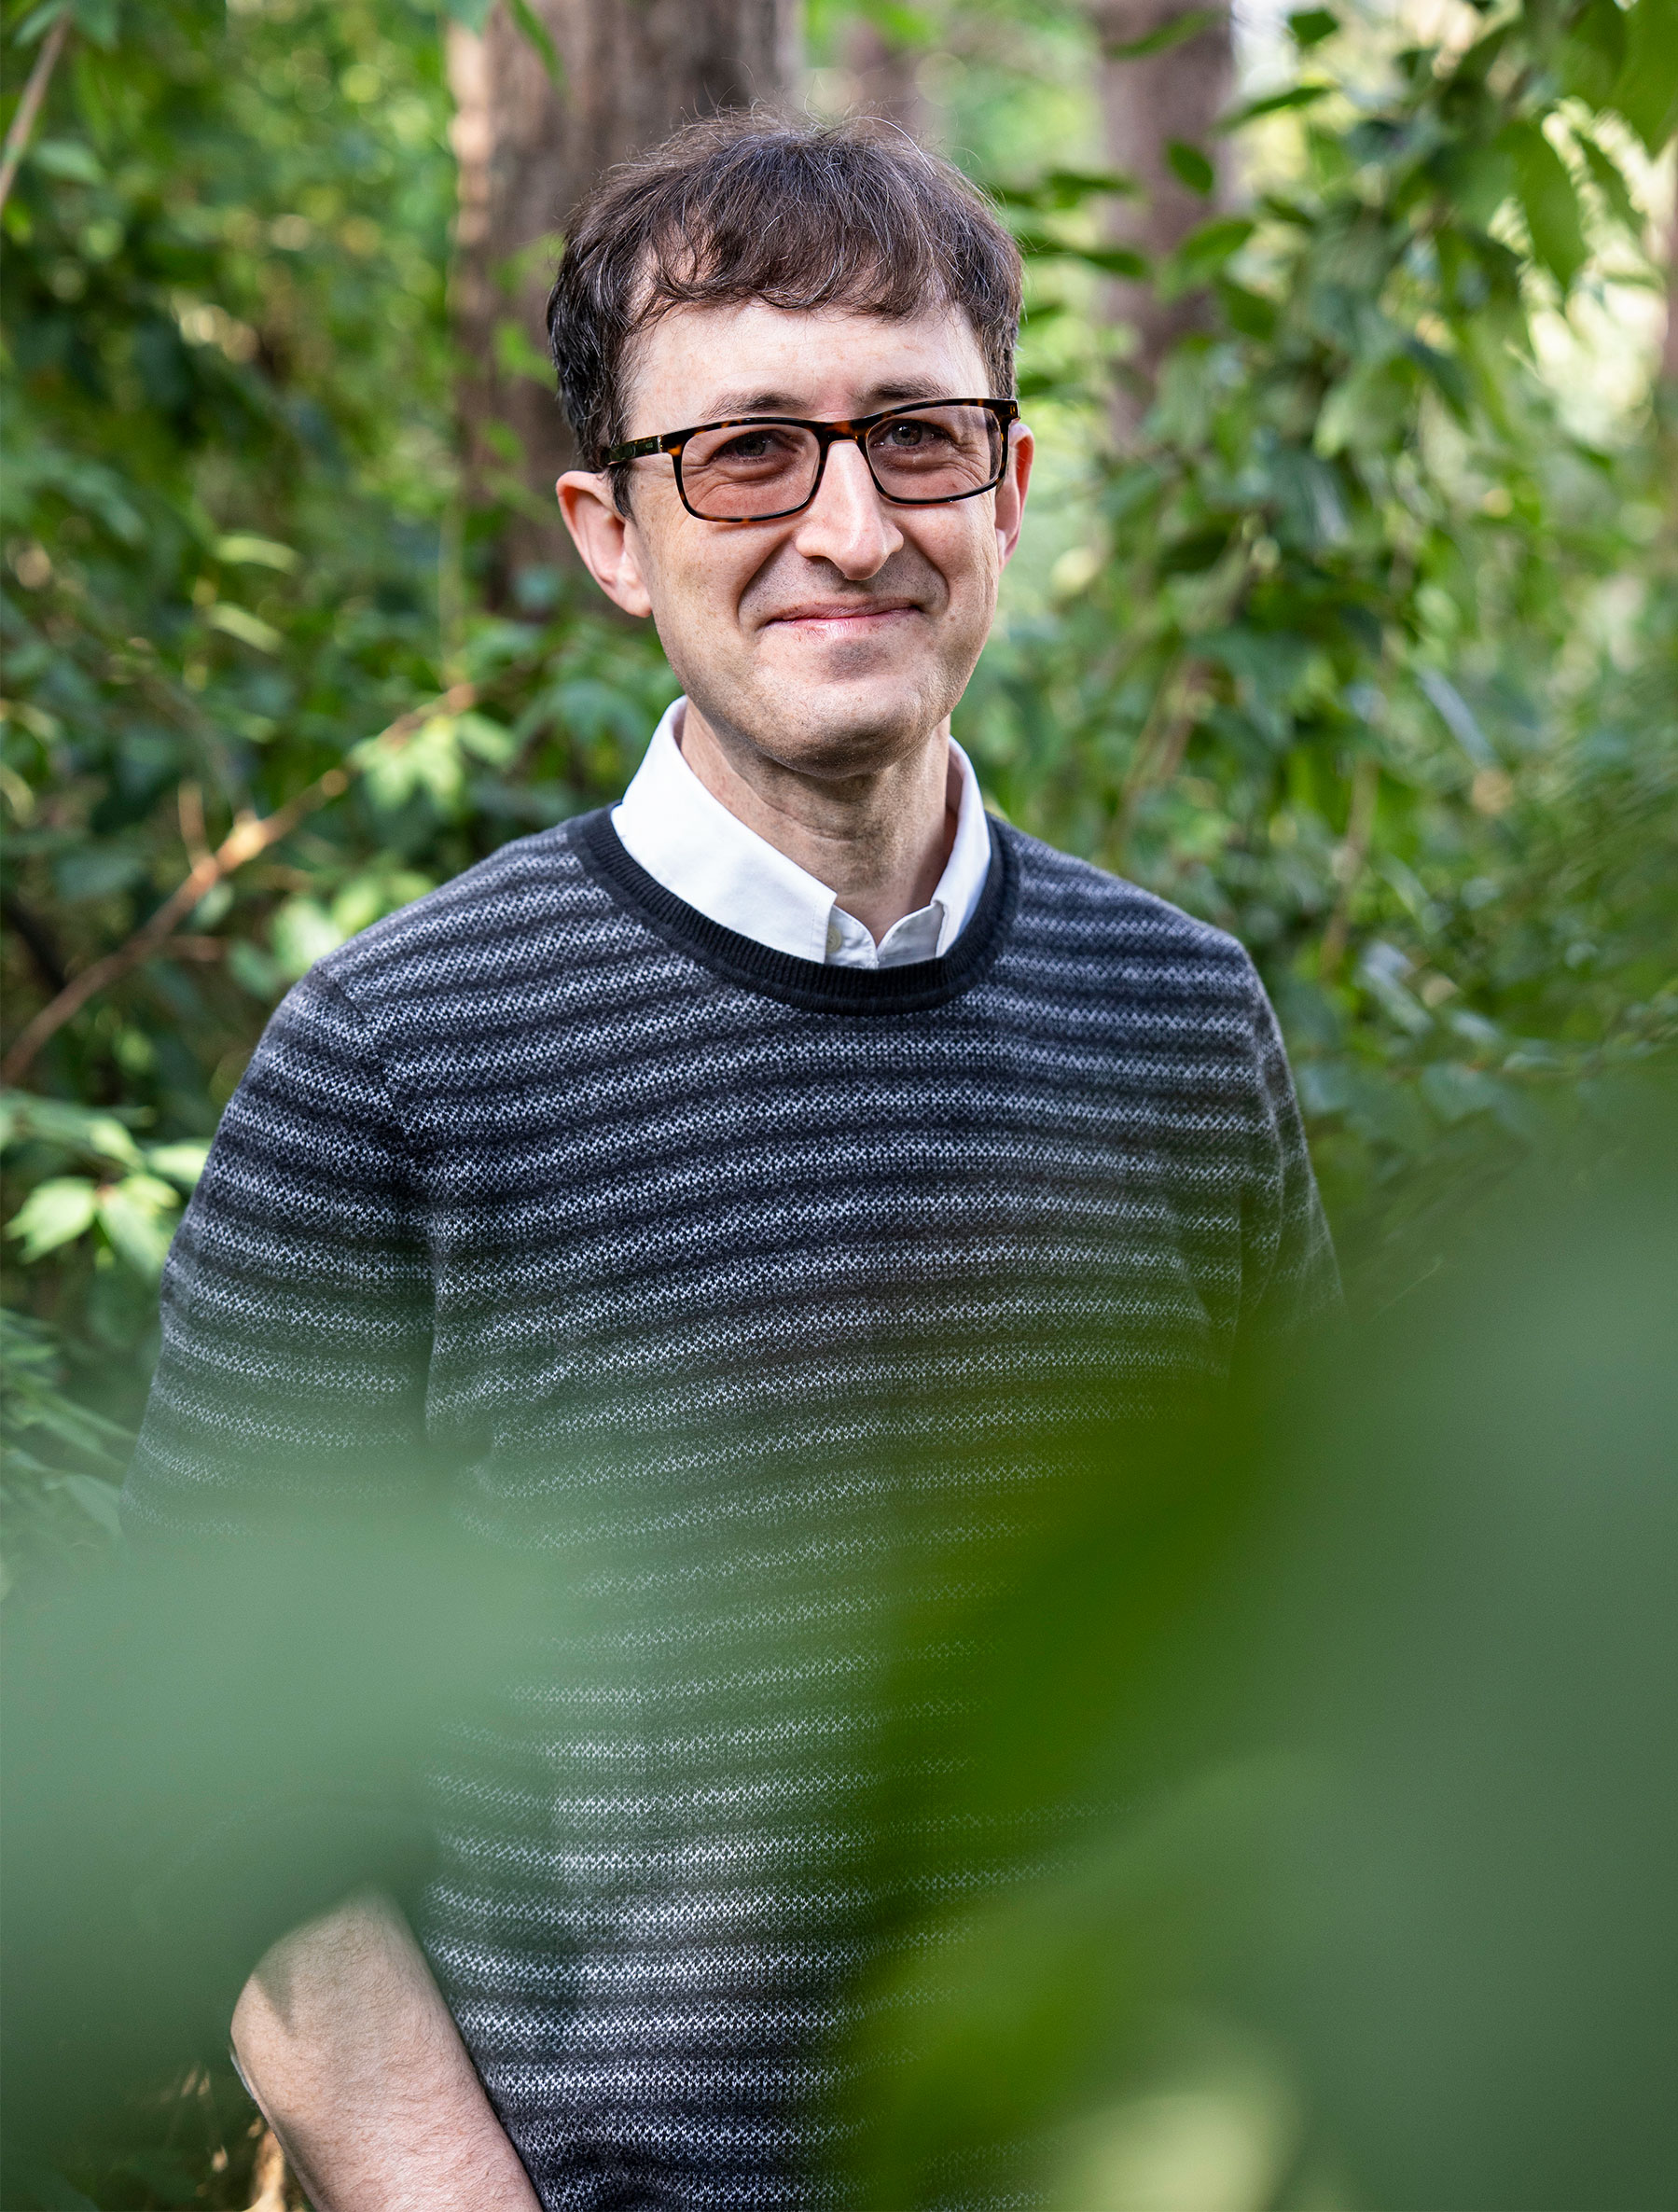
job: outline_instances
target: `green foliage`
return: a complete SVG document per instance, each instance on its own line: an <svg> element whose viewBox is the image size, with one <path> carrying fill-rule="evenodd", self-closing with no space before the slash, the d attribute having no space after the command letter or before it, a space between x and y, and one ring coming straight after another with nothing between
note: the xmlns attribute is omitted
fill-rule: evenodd
<svg viewBox="0 0 1678 2212"><path fill-rule="evenodd" d="M988 654L959 721L994 799L1016 819L1232 927L1255 948L1283 1010L1341 1240L1366 1255L1449 1202L1461 1162L1523 1147L1544 1103L1575 1111L1598 1069L1671 1038L1678 559L1659 441L1634 423L1613 452L1569 434L1533 363L1531 314L1643 252L1643 221L1622 171L1627 125L1657 145L1671 100L1658 0L1495 17L1465 50L1409 49L1355 98L1315 74L1236 111L1296 133L1289 178L1245 215L1213 214L1154 274L1200 316L1167 365L1140 440L1087 480L1088 530L1038 613L1013 619ZM405 0L270 0L225 15L208 0L175 0L138 20L79 18L7 209L4 796L11 1001L16 1025L132 936L234 828L308 793L323 803L214 882L161 948L103 988L41 1048L24 1080L99 1119L100 1138L22 1113L5 1156L16 1300L51 1326L79 1400L132 1423L150 1364L156 1262L178 1212L177 1146L207 1138L275 998L315 957L513 835L614 794L672 681L650 641L582 604L570 578L526 574L510 610L480 612L473 577L498 517L462 511L453 456L444 279L454 181L436 17ZM1100 366L1077 333L1101 277L1147 278L1141 257L1102 242L1092 210L1129 185L1061 137L1058 158L997 188L1034 262L1023 390L1092 429ZM955 36L955 18L893 15L878 27L901 42ZM1289 20L1313 67L1338 20L1319 9ZM991 104L970 118L1001 157L1020 127ZM1177 145L1172 166L1201 190L1213 180L1205 150ZM45 31L41 12L14 19L14 49Z"/></svg>
<svg viewBox="0 0 1678 2212"><path fill-rule="evenodd" d="M1584 437L1546 382L1533 327L1600 300L1607 271L1651 283L1634 173L1678 124L1678 0L1485 7L1465 39L1387 53L1367 83L1368 26L1320 7L1286 19L1298 72L1225 118L1237 155L1262 146L1263 185L1240 213L1213 205L1208 148L1173 145L1173 174L1208 198L1207 218L1158 270L1102 236L1100 202L1135 185L1102 169L1089 90L1094 34L1064 0L827 1L810 11L813 49L832 62L855 15L929 63L950 142L992 185L1033 264L1021 388L1059 471L1027 531L1053 549L1015 593L956 723L993 800L1016 821L1235 930L1257 954L1286 1026L1320 1171L1359 1296L1380 1301L1428 1273L1466 1198L1678 1032L1678 453L1656 410ZM414 0L75 0L67 42L6 212L1 771L9 1036L125 948L199 868L204 890L53 1031L3 1100L7 1549L16 1567L109 1551L113 1493L155 1353L157 1269L205 1144L278 996L316 957L503 842L616 795L673 682L650 637L604 616L566 577L533 571L492 611L478 581L501 518L464 508L456 471L445 276L455 186L437 11ZM1102 460L1113 343L1092 316L1105 279L1153 283L1194 308L1133 438ZM107 2181L125 2202L245 2201L246 2143L215 2183L170 2149ZM1041 1931L1027 1911L968 2028L1010 2036ZM11 95L62 9L52 1L5 14ZM1209 19L1192 10L1130 50L1160 53ZM1078 2017L1043 2003L1044 2050ZM1127 1881L1159 1872L1144 1836Z"/></svg>
<svg viewBox="0 0 1678 2212"><path fill-rule="evenodd" d="M838 2079L867 2205L948 2202L948 2176L1025 2146L1028 2172L1000 2168L995 2187L1068 2212L1144 2205L1565 2205L1670 2202L1678 2136L1668 2080L1675 2007L1673 1633L1663 1568L1675 1533L1670 1445L1678 1407L1678 1201L1668 1080L1625 1086L1614 1163L1568 1144L1512 1177L1432 1281L1389 1311L1297 1355L1236 1406L1090 1437L1009 1521L988 1567L969 1567L904 1627L889 1799L856 1879L894 1895L901 1913L849 2012ZM1027 1864L989 1890L971 1880L974 1857L1012 1847Z"/></svg>
<svg viewBox="0 0 1678 2212"><path fill-rule="evenodd" d="M24 1078L63 1106L20 1107L6 1125L8 1235L25 1273L14 1294L56 1329L76 1393L104 1414L132 1426L155 1345L156 1273L177 1215L183 1144L202 1148L276 998L323 952L516 835L615 793L671 684L656 647L574 605L566 579L531 574L514 608L493 619L475 609L473 563L496 517L462 515L456 491L445 278L454 181L436 15L395 0L245 7L177 0L124 21L117 43L76 35L65 52L5 217L8 462L4 481L6 706L1 745L13 1033L73 975L126 943L208 849L337 772L343 791L210 887L163 949L100 993L45 1045Z"/></svg>
<svg viewBox="0 0 1678 2212"><path fill-rule="evenodd" d="M1591 114L1577 57L1643 21L1588 9L1505 17L1464 52L1408 51L1380 96L1308 84L1252 104L1248 117L1307 105L1290 189L1200 226L1157 274L1161 290L1199 300L1202 321L1168 359L1139 439L1101 475L1087 543L1060 564L1055 602L988 654L958 724L992 794L1019 822L1230 927L1255 952L1283 1013L1329 1198L1356 1273L1379 1258L1378 1280L1430 1264L1426 1249L1387 1249L1400 1227L1424 1241L1459 1173L1519 1152L1546 1111L1576 1112L1601 1069L1678 1035L1678 540L1670 490L1671 445L1637 424L1611 453L1571 433L1535 366L1532 317L1554 311L1594 255L1634 267L1644 229L1610 148L1631 79L1607 50ZM1004 202L1050 252L1040 197L1015 190Z"/></svg>

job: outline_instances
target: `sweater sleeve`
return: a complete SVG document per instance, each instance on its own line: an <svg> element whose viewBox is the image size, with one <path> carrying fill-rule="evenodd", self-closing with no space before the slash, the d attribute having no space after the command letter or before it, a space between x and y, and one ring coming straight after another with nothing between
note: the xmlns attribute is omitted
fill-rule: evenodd
<svg viewBox="0 0 1678 2212"><path fill-rule="evenodd" d="M380 1059L353 1000L317 969L277 1009L221 1124L204 1171L175 1238L162 1279L160 1357L123 1496L124 1522L132 1536L230 1534L250 1518L310 1503L357 1509L409 1494L423 1480L425 1389L431 1341L430 1272L407 1147Z"/></svg>
<svg viewBox="0 0 1678 2212"><path fill-rule="evenodd" d="M1295 1332L1338 1306L1341 1294L1338 1265L1311 1166L1303 1124L1278 1023L1255 970L1252 974L1256 1145L1252 1177L1243 1209L1242 1293L1238 1339L1243 1355Z"/></svg>

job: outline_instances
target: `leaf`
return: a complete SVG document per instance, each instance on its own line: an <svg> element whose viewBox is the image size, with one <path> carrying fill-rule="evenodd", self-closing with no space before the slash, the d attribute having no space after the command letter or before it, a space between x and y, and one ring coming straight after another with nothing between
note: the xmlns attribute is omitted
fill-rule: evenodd
<svg viewBox="0 0 1678 2212"><path fill-rule="evenodd" d="M1657 155L1678 127L1678 0L1638 0L1628 19L1626 63L1610 102L1637 133L1651 157Z"/></svg>
<svg viewBox="0 0 1678 2212"><path fill-rule="evenodd" d="M187 1189L194 1188L201 1176L210 1149L209 1141L187 1140L148 1148L145 1157L148 1170Z"/></svg>
<svg viewBox="0 0 1678 2212"><path fill-rule="evenodd" d="M317 899L300 894L285 901L276 912L270 931L272 954L287 981L297 981L343 942L346 935Z"/></svg>
<svg viewBox="0 0 1678 2212"><path fill-rule="evenodd" d="M1612 216L1635 238L1641 239L1646 228L1645 218L1633 201L1624 176L1618 165L1589 133L1580 131L1574 134L1592 179L1604 200Z"/></svg>
<svg viewBox="0 0 1678 2212"><path fill-rule="evenodd" d="M1253 235L1256 225L1246 217L1219 216L1193 230L1160 268L1160 291L1165 298L1171 298L1209 281Z"/></svg>
<svg viewBox="0 0 1678 2212"><path fill-rule="evenodd" d="M104 180L104 173L92 148L78 141L54 137L41 140L31 150L29 158L35 166L49 175L70 182L96 185Z"/></svg>
<svg viewBox="0 0 1678 2212"><path fill-rule="evenodd" d="M1297 45L1303 50L1309 50L1338 32L1340 26L1338 17L1325 8L1309 8L1290 14L1287 20L1290 32Z"/></svg>
<svg viewBox="0 0 1678 2212"><path fill-rule="evenodd" d="M1047 172L1044 180L1045 188L1054 195L1056 205L1075 205L1092 196L1136 196L1141 188L1136 179L1128 174L1110 170L1091 171L1055 167Z"/></svg>
<svg viewBox="0 0 1678 2212"><path fill-rule="evenodd" d="M1211 162L1200 148L1183 140L1173 139L1168 142L1165 158L1167 165L1182 183L1201 196L1210 196L1215 188L1215 173Z"/></svg>
<svg viewBox="0 0 1678 2212"><path fill-rule="evenodd" d="M1515 172L1508 148L1500 142L1464 144L1443 150L1432 167L1459 221L1482 230L1515 189Z"/></svg>
<svg viewBox="0 0 1678 2212"><path fill-rule="evenodd" d="M180 1202L175 1189L157 1176L142 1174L129 1176L97 1193L97 1219L117 1254L137 1273L150 1280L159 1275L167 1254Z"/></svg>
<svg viewBox="0 0 1678 2212"><path fill-rule="evenodd" d="M71 0L43 0L43 4L24 17L13 35L13 42L20 47L26 47L39 40L49 28L66 13L72 13Z"/></svg>
<svg viewBox="0 0 1678 2212"><path fill-rule="evenodd" d="M504 725L476 712L466 712L454 718L457 742L467 751L493 765L505 766L517 751L518 742L514 732Z"/></svg>
<svg viewBox="0 0 1678 2212"><path fill-rule="evenodd" d="M493 341L497 365L506 375L529 378L548 390L553 383L554 372L552 361L535 346L521 323L510 317L502 319L494 327Z"/></svg>
<svg viewBox="0 0 1678 2212"><path fill-rule="evenodd" d="M1627 42L1626 13L1616 0L1592 0L1570 26L1558 52L1558 71L1564 91L1598 108L1608 103L1625 63Z"/></svg>
<svg viewBox="0 0 1678 2212"><path fill-rule="evenodd" d="M1201 635L1191 642L1195 654L1221 663L1241 684L1267 706L1284 706L1303 677L1314 650L1309 639L1290 632L1267 632L1242 627Z"/></svg>
<svg viewBox="0 0 1678 2212"><path fill-rule="evenodd" d="M1458 421L1467 424L1473 394L1467 373L1458 360L1412 335L1405 339L1403 350L1422 370L1444 398Z"/></svg>
<svg viewBox="0 0 1678 2212"><path fill-rule="evenodd" d="M121 846L93 844L63 854L54 864L53 882L58 897L68 905L112 897L138 883L146 874L145 861L139 855Z"/></svg>
<svg viewBox="0 0 1678 2212"><path fill-rule="evenodd" d="M1110 275L1132 281L1145 281L1152 271L1147 257L1132 248L1116 245L1084 247L1064 249L1070 256Z"/></svg>
<svg viewBox="0 0 1678 2212"><path fill-rule="evenodd" d="M51 1486L62 1490L114 1539L119 1540L122 1533L119 1509L120 1491L117 1484L87 1474L74 1473L56 1478Z"/></svg>
<svg viewBox="0 0 1678 2212"><path fill-rule="evenodd" d="M94 44L108 50L117 44L119 25L117 0L72 0L71 10L77 30Z"/></svg>
<svg viewBox="0 0 1678 2212"><path fill-rule="evenodd" d="M1421 665L1417 671L1417 681L1473 763L1478 768L1496 768L1499 764L1498 757L1461 693L1440 671Z"/></svg>
<svg viewBox="0 0 1678 2212"><path fill-rule="evenodd" d="M223 563L235 565L257 565L285 573L294 573L299 564L299 556L292 548L274 540L251 535L236 534L218 538L213 548L214 557Z"/></svg>
<svg viewBox="0 0 1678 2212"><path fill-rule="evenodd" d="M1574 187L1566 166L1537 124L1520 121L1507 126L1502 136L1513 160L1518 198L1526 220L1534 257L1555 276L1564 294L1588 257Z"/></svg>
<svg viewBox="0 0 1678 2212"><path fill-rule="evenodd" d="M1217 295L1230 327L1244 336L1264 344L1273 339L1277 327L1278 313L1276 303L1265 295L1221 277L1216 282Z"/></svg>
<svg viewBox="0 0 1678 2212"><path fill-rule="evenodd" d="M265 654L272 655L279 650L284 642L282 633L268 623L247 610L234 604L216 602L208 610L206 619L210 626Z"/></svg>
<svg viewBox="0 0 1678 2212"><path fill-rule="evenodd" d="M540 56L548 75L556 88L563 89L566 79L565 71L551 35L528 0L507 0L509 10L520 29Z"/></svg>
<svg viewBox="0 0 1678 2212"><path fill-rule="evenodd" d="M1414 377L1390 359L1365 364L1330 388L1319 412L1313 435L1313 452L1327 459L1343 451L1378 452L1391 447L1404 437L1414 412Z"/></svg>
<svg viewBox="0 0 1678 2212"><path fill-rule="evenodd" d="M63 1101L40 1098L25 1092L0 1092L0 1150L35 1137L72 1152L83 1152L129 1167L139 1167L141 1155L128 1130L113 1116Z"/></svg>
<svg viewBox="0 0 1678 2212"><path fill-rule="evenodd" d="M483 32L493 5L493 0L443 0L443 11L451 20L459 22L467 29L479 35Z"/></svg>
<svg viewBox="0 0 1678 2212"><path fill-rule="evenodd" d="M42 1182L30 1192L7 1227L6 1234L20 1241L25 1265L87 1232L96 1218L99 1198L98 1187L90 1179L79 1177L60 1177Z"/></svg>
<svg viewBox="0 0 1678 2212"><path fill-rule="evenodd" d="M1318 1061L1297 1064L1295 1071L1300 1103L1307 1116L1316 1119L1344 1112L1352 1102L1353 1087L1348 1072L1341 1063Z"/></svg>
<svg viewBox="0 0 1678 2212"><path fill-rule="evenodd" d="M381 867L352 878L340 887L330 904L331 923L348 939L389 912L395 911L435 887L433 879L417 871Z"/></svg>
<svg viewBox="0 0 1678 2212"><path fill-rule="evenodd" d="M1036 183L1029 185L992 183L986 188L989 197L1004 208L1016 207L1036 211L1063 210L1081 205L1090 198L1135 196L1142 190L1136 179L1123 173L1082 171L1056 167L1047 170Z"/></svg>
<svg viewBox="0 0 1678 2212"><path fill-rule="evenodd" d="M1016 242L1022 255L1033 258L1055 257L1078 260L1107 274L1133 281L1144 281L1149 274L1151 266L1146 257L1133 248L1116 245L1089 246L1068 243L1042 232L1018 232Z"/></svg>
<svg viewBox="0 0 1678 2212"><path fill-rule="evenodd" d="M49 1382L44 1389L37 1381L31 1385L26 1405L13 1408L10 1416L20 1429L43 1432L76 1452L108 1465L120 1465L132 1438L128 1430L62 1398Z"/></svg>
<svg viewBox="0 0 1678 2212"><path fill-rule="evenodd" d="M1197 8L1185 11L1144 36L1130 42L1104 45L1102 50L1108 59L1118 61L1142 59L1172 49L1226 18L1222 8Z"/></svg>
<svg viewBox="0 0 1678 2212"><path fill-rule="evenodd" d="M1495 1109L1500 1101L1502 1088L1491 1077L1463 1063L1436 1063L1424 1068L1418 1082L1421 1092L1434 1112L1449 1126L1478 1113Z"/></svg>
<svg viewBox="0 0 1678 2212"><path fill-rule="evenodd" d="M1214 127L1220 134L1227 134L1266 115L1305 108L1316 103L1336 88L1324 83L1301 85L1249 102L1220 120Z"/></svg>

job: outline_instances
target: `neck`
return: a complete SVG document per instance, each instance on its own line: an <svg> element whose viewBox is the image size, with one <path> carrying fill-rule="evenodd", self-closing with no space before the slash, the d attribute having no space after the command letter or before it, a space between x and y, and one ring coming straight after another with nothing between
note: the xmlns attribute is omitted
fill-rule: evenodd
<svg viewBox="0 0 1678 2212"><path fill-rule="evenodd" d="M927 905L949 861L956 832L961 789L960 772L950 748L948 717L916 749L879 770L824 779L769 758L754 747L725 742L689 701L677 735L684 758L706 789L742 823L835 893L839 905L880 940L897 921Z"/></svg>

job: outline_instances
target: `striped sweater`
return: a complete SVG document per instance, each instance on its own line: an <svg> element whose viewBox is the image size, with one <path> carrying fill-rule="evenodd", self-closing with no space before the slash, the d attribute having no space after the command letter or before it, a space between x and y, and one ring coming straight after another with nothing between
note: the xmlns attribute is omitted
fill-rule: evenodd
<svg viewBox="0 0 1678 2212"><path fill-rule="evenodd" d="M492 1541L587 1560L591 1627L556 1637L544 1670L438 1756L436 1866L421 1935L490 2095L548 2208L791 2206L836 2202L821 2117L859 1936L853 1857L881 1640L878 1617L965 1527L993 1530L1025 1472L1009 1439L1102 1406L1145 1411L1186 1378L1216 1379L1333 1297L1335 1272L1276 1024L1248 957L1233 940L1152 897L996 823L981 904L945 958L879 971L808 965L710 923L638 868L601 813L518 842L332 953L286 997L228 1109L164 1277L162 1353L125 1501L136 1531L233 1529L254 1504L441 1483L458 1521Z"/></svg>

